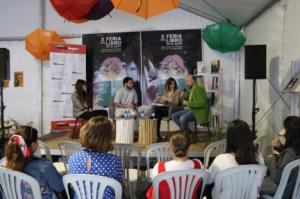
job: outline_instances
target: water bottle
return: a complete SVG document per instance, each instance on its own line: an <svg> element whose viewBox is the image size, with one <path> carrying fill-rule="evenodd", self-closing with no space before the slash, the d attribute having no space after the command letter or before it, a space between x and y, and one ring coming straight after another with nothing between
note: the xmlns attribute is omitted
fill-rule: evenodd
<svg viewBox="0 0 300 199"><path fill-rule="evenodd" d="M127 109L125 109L124 112L124 118L127 119Z"/></svg>
<svg viewBox="0 0 300 199"><path fill-rule="evenodd" d="M144 119L144 110L142 110L141 113L141 118Z"/></svg>
<svg viewBox="0 0 300 199"><path fill-rule="evenodd" d="M130 110L127 110L127 119L130 119Z"/></svg>
<svg viewBox="0 0 300 199"><path fill-rule="evenodd" d="M151 114L153 120L154 118L155 120L155 113L154 112Z"/></svg>

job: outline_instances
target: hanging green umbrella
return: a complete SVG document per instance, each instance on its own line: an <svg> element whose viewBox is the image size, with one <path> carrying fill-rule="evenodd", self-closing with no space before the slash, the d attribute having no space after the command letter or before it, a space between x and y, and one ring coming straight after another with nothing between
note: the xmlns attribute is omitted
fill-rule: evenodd
<svg viewBox="0 0 300 199"><path fill-rule="evenodd" d="M239 50L244 43L245 43L246 39L244 35L238 27L222 22L220 22L215 24L206 26L206 27L203 32L203 38L206 42L210 48L217 50L224 53L224 52L228 52L235 51Z"/></svg>

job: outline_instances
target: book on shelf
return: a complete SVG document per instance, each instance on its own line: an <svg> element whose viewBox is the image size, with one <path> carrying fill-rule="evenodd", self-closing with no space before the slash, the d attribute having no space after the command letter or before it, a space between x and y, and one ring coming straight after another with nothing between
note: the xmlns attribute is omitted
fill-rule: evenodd
<svg viewBox="0 0 300 199"><path fill-rule="evenodd" d="M294 77L293 76L284 88L283 91L286 92L300 92L300 73L297 73Z"/></svg>
<svg viewBox="0 0 300 199"><path fill-rule="evenodd" d="M218 98L218 94L214 92L209 92L211 93L207 93L209 105L212 107L214 107L217 103Z"/></svg>
<svg viewBox="0 0 300 199"><path fill-rule="evenodd" d="M206 66L205 62L198 61L197 64L197 68L194 74L197 75L209 73L211 72L207 70L210 69Z"/></svg>
<svg viewBox="0 0 300 199"><path fill-rule="evenodd" d="M215 91L218 90L219 84L219 78L217 77L211 77L211 83L208 85L210 85L209 90Z"/></svg>
<svg viewBox="0 0 300 199"><path fill-rule="evenodd" d="M205 62L198 61L197 63L197 67L194 71L194 75L199 76L203 76L210 75L215 76L213 75L218 75L220 70L220 60L213 60L215 61L211 61L211 65L209 66L207 66Z"/></svg>
<svg viewBox="0 0 300 199"><path fill-rule="evenodd" d="M220 60L213 60L215 61L211 61L211 73L219 73L220 67Z"/></svg>
<svg viewBox="0 0 300 199"><path fill-rule="evenodd" d="M215 77L215 83L216 81L215 86L214 90L215 89L216 91L219 87L219 78Z"/></svg>
<svg viewBox="0 0 300 199"><path fill-rule="evenodd" d="M210 106L213 107L218 103L218 100L222 97L218 96L221 94L218 91L221 78L220 74L219 73L221 69L220 68L220 61L218 60L213 60L210 65L207 65L203 62L197 62L197 67L194 71L194 74L197 80L197 83L201 85L205 88Z"/></svg>

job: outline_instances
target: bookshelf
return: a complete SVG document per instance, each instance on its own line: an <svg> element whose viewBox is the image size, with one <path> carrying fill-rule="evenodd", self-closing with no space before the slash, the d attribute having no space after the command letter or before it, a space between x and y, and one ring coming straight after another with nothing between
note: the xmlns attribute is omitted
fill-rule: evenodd
<svg viewBox="0 0 300 199"><path fill-rule="evenodd" d="M290 107L291 107L290 111L290 115L298 115L300 114L299 105L300 84L300 73L299 62L297 61L292 61L291 64L290 78L288 82L284 88L280 91L284 94L287 93L290 95Z"/></svg>
<svg viewBox="0 0 300 199"><path fill-rule="evenodd" d="M223 126L223 71L221 67L220 66L220 60L216 60L211 62L210 66L208 66L204 63L203 62L197 63L197 68L194 72L194 76L197 81L197 83L204 87L206 91L209 102L213 116L213 127L216 128L222 128Z"/></svg>
<svg viewBox="0 0 300 199"><path fill-rule="evenodd" d="M290 80L287 84L282 91L282 92L295 93L300 93L300 72L299 72L295 74Z"/></svg>

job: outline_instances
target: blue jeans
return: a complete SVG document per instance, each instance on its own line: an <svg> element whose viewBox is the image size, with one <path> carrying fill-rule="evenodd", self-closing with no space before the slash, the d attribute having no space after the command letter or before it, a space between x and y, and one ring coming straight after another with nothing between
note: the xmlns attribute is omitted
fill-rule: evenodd
<svg viewBox="0 0 300 199"><path fill-rule="evenodd" d="M180 130L187 131L189 130L188 125L189 122L191 121L195 121L195 116L194 112L193 112L189 110L185 110L177 112L176 112L172 114L172 119L180 128Z"/></svg>

